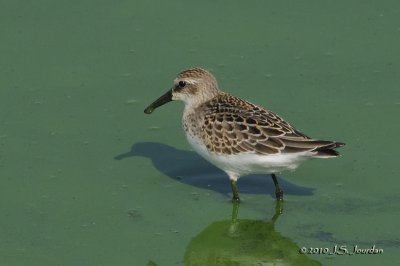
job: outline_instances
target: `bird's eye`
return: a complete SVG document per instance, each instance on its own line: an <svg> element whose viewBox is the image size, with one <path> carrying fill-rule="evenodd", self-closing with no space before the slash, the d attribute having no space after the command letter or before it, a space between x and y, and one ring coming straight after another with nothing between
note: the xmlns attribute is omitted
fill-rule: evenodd
<svg viewBox="0 0 400 266"><path fill-rule="evenodd" d="M184 81L179 81L178 85L180 88L184 88L186 86L186 82Z"/></svg>

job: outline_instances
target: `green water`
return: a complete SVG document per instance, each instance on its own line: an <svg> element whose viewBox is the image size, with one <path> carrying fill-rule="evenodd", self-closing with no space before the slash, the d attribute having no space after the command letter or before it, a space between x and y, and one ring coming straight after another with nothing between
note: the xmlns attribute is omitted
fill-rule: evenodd
<svg viewBox="0 0 400 266"><path fill-rule="evenodd" d="M3 0L0 5L0 253L0 265L197 265L202 262L219 261L223 265L266 265L270 262L334 265L400 265L399 201L398 152L400 101L400 5L398 1L143 1L33 1ZM285 197L283 212L276 220L273 184L268 176L243 177L238 183L243 201L233 221L228 179L223 173L198 157L187 144L181 129L182 103L170 103L149 116L142 113L145 107L169 88L176 74L188 66L199 66L209 69L216 75L222 89L275 111L310 136L347 142L339 159L308 161L296 171L281 176ZM357 255L297 254L299 247L333 248L335 244L368 248L374 245L384 250L383 254Z"/></svg>

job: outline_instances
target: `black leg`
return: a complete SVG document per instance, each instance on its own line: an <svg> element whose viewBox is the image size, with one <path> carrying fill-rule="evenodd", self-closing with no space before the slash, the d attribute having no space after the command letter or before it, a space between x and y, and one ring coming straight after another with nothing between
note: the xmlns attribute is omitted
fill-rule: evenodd
<svg viewBox="0 0 400 266"><path fill-rule="evenodd" d="M276 201L275 209L275 213L273 217L272 216L272 221L275 225L275 223L278 218L283 212L283 206L284 202L282 201Z"/></svg>
<svg viewBox="0 0 400 266"><path fill-rule="evenodd" d="M275 185L275 189L276 199L279 201L283 201L283 191L280 186L277 180L277 178L275 174L271 174L273 181Z"/></svg>
<svg viewBox="0 0 400 266"><path fill-rule="evenodd" d="M232 180L229 181L231 182L231 186L233 195L232 202L240 202L239 194L238 191L237 186L237 182L238 181L230 179Z"/></svg>

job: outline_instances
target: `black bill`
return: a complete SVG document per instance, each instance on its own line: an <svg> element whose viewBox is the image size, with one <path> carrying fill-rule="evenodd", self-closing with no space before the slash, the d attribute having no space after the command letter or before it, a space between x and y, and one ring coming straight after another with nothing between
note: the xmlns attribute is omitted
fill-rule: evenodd
<svg viewBox="0 0 400 266"><path fill-rule="evenodd" d="M172 101L172 89L170 90L155 101L147 107L144 111L144 113L149 114L150 114L157 108L171 101Z"/></svg>

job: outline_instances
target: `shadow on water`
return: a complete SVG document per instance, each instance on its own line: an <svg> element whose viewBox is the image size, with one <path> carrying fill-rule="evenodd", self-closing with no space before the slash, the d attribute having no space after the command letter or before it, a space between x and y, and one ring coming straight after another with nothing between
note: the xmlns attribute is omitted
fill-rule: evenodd
<svg viewBox="0 0 400 266"><path fill-rule="evenodd" d="M275 223L282 212L282 202L276 202L275 213L270 221L259 220L238 219L239 204L232 204L232 216L230 220L218 221L211 224L191 240L186 249L184 259L185 265L288 265L323 265L319 262L309 258L305 255L299 253L299 246L290 239L283 236L275 230Z"/></svg>
<svg viewBox="0 0 400 266"><path fill-rule="evenodd" d="M173 179L183 183L202 188L215 191L225 195L231 197L231 190L227 175L222 171L205 160L196 153L192 151L180 150L165 144L152 142L141 142L133 145L130 151L116 156L114 159L121 160L133 157L139 156L148 158L152 160L153 164L159 171ZM265 175L251 175L239 179L238 184L240 194L246 193L255 194L269 194L273 197L275 197L274 185L271 178ZM300 195L313 195L313 189L299 186L280 179L280 183L284 190L285 194Z"/></svg>

